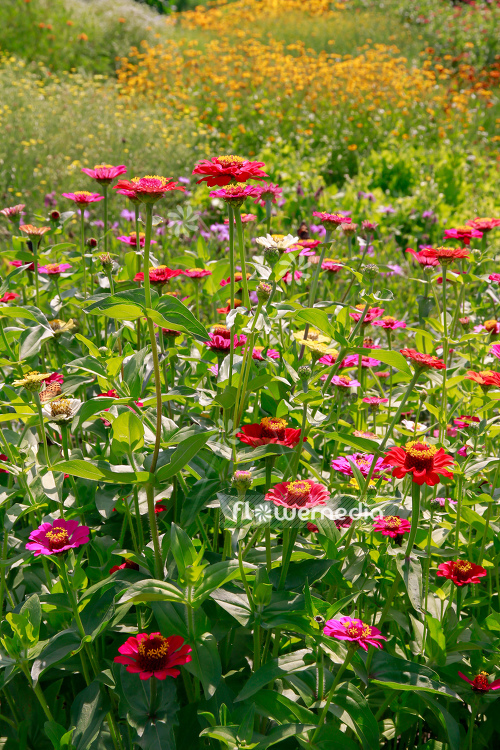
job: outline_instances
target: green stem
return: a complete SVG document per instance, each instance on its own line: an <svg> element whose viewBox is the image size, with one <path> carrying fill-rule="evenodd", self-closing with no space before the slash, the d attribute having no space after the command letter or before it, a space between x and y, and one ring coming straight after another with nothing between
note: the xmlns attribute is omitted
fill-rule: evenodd
<svg viewBox="0 0 500 750"><path fill-rule="evenodd" d="M37 410L39 419L39 423L40 433L43 444L45 461L48 469L50 469L50 462L48 450L48 446L46 434L44 424L44 420L40 398L38 392L34 392L33 395Z"/></svg>
<svg viewBox="0 0 500 750"><path fill-rule="evenodd" d="M230 276L230 309L233 310L235 305L235 281L234 276L235 272L234 267L234 215L233 208L230 203L227 204L229 225L229 254ZM231 387L232 383L232 375L234 356L234 336L232 328L230 328L230 354L229 371L228 386Z"/></svg>
<svg viewBox="0 0 500 750"><path fill-rule="evenodd" d="M456 510L457 514L455 532L455 538L454 542L455 552L458 557L459 551L460 526L461 524L462 498L463 477L459 473L457 480L457 506Z"/></svg>
<svg viewBox="0 0 500 750"><path fill-rule="evenodd" d="M81 223L81 258L83 271L84 293L84 298L87 299L87 277L86 268L85 245L85 220L83 206L80 211Z"/></svg>
<svg viewBox="0 0 500 750"><path fill-rule="evenodd" d="M21 663L21 668L36 696L43 710L45 715L49 721L53 722L54 720L51 712L46 700L42 689L39 683L34 686L28 668L25 663Z"/></svg>
<svg viewBox="0 0 500 750"><path fill-rule="evenodd" d="M251 306L250 303L247 278L246 273L245 251L243 230L240 207L235 206L233 209L235 218L239 249L242 278L243 298L243 304L249 311Z"/></svg>
<svg viewBox="0 0 500 750"><path fill-rule="evenodd" d="M339 669L327 696L326 702L322 712L319 718L318 724L311 738L310 743L312 746L324 723L330 707L336 689L344 672L353 658L355 652L355 648L349 648L344 661Z"/></svg>
<svg viewBox="0 0 500 750"><path fill-rule="evenodd" d="M104 204L104 253L106 254L108 251L108 200L108 184L103 184Z"/></svg>
<svg viewBox="0 0 500 750"><path fill-rule="evenodd" d="M284 587L288 570L290 563L295 543L298 533L298 529L294 528L290 529L284 529L283 540L283 553L282 566L278 586L278 590L282 590Z"/></svg>
<svg viewBox="0 0 500 750"><path fill-rule="evenodd" d="M412 484L412 519L410 532L406 550L406 557L410 557L419 525L420 509L420 485L413 481Z"/></svg>
<svg viewBox="0 0 500 750"><path fill-rule="evenodd" d="M39 291L39 275L38 266L39 268L38 259L38 249L39 241L35 238L32 242L33 253L34 259L34 265L35 287L35 293L36 305L40 310Z"/></svg>

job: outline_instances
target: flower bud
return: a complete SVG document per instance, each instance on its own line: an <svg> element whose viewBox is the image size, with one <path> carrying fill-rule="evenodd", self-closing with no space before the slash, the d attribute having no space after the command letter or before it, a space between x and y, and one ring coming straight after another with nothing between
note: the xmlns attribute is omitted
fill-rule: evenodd
<svg viewBox="0 0 500 750"><path fill-rule="evenodd" d="M422 388L419 394L419 399L421 403L423 403L427 400L428 396L428 392L426 389Z"/></svg>
<svg viewBox="0 0 500 750"><path fill-rule="evenodd" d="M60 220L60 212L56 210L55 210L50 213L50 220L55 221L55 222Z"/></svg>
<svg viewBox="0 0 500 750"><path fill-rule="evenodd" d="M358 226L356 223L348 222L350 223L345 223L341 224L341 229L345 237L351 237L355 235L357 231Z"/></svg>
<svg viewBox="0 0 500 750"><path fill-rule="evenodd" d="M109 272L112 270L113 266L113 261L109 253L106 253L99 256L99 259L101 263L104 272Z"/></svg>
<svg viewBox="0 0 500 750"><path fill-rule="evenodd" d="M471 325L471 321L469 317L462 317L464 318L459 318L459 322L465 330L469 329Z"/></svg>
<svg viewBox="0 0 500 750"><path fill-rule="evenodd" d="M379 273L379 269L377 265L373 264L367 264L363 270L363 274L366 279L371 280L375 279L378 275Z"/></svg>
<svg viewBox="0 0 500 750"><path fill-rule="evenodd" d="M471 249L470 253L473 259L478 263L481 261L482 255L482 251L479 249Z"/></svg>
<svg viewBox="0 0 500 750"><path fill-rule="evenodd" d="M88 238L86 242L87 246L92 249L96 248L98 244L98 243L97 239L93 238Z"/></svg>
<svg viewBox="0 0 500 750"><path fill-rule="evenodd" d="M273 268L279 259L280 257L280 252L278 248L274 246L264 248L264 257L268 264Z"/></svg>
<svg viewBox="0 0 500 750"><path fill-rule="evenodd" d="M265 282L261 282L257 288L257 297L260 302L267 302L272 294L272 286Z"/></svg>
<svg viewBox="0 0 500 750"><path fill-rule="evenodd" d="M308 365L301 365L298 369L298 374L299 376L302 381L308 381L311 376L312 372L311 367Z"/></svg>
<svg viewBox="0 0 500 750"><path fill-rule="evenodd" d="M246 492L251 486L253 481L251 472L246 470L237 470L234 474L231 481L232 486L236 488L240 492Z"/></svg>

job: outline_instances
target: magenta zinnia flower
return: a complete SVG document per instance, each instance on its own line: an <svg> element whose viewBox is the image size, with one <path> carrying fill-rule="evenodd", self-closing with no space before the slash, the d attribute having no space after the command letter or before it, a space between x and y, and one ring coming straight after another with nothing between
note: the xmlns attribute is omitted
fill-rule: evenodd
<svg viewBox="0 0 500 750"><path fill-rule="evenodd" d="M20 297L20 295L16 293L12 292L6 292L0 299L0 303L6 303L14 300Z"/></svg>
<svg viewBox="0 0 500 750"><path fill-rule="evenodd" d="M387 640L376 627L365 624L361 620L348 617L341 617L337 620L333 619L326 622L323 631L325 635L333 637L339 640L355 643L364 650L368 652L368 646L373 646L377 648L382 648L381 640Z"/></svg>
<svg viewBox="0 0 500 750"><path fill-rule="evenodd" d="M210 197L219 198L232 205L239 206L249 197L254 197L256 189L254 186L251 186L244 183L237 183L235 184L231 184L210 192Z"/></svg>
<svg viewBox="0 0 500 750"><path fill-rule="evenodd" d="M109 184L117 177L127 172L127 168L123 165L115 166L105 164L95 165L94 169L82 168L82 172L94 179L101 184Z"/></svg>
<svg viewBox="0 0 500 750"><path fill-rule="evenodd" d="M348 459L351 459L364 477L367 477L375 457L374 454L355 453L345 457L339 457L332 460L331 464L332 468L346 476L353 477L354 474L352 466ZM373 479L377 479L392 468L384 462L383 458L377 458L372 476Z"/></svg>
<svg viewBox="0 0 500 750"><path fill-rule="evenodd" d="M351 218L342 214L331 214L324 212L313 212L313 216L321 222L326 229L330 230L334 230L341 225L347 223L351 223Z"/></svg>
<svg viewBox="0 0 500 750"><path fill-rule="evenodd" d="M51 523L49 522L42 523L36 530L31 532L29 537L30 541L26 545L27 549L33 551L35 556L46 555L60 554L70 549L78 547L90 541L89 535L90 531L89 527L85 526L80 526L76 520L71 520L57 519Z"/></svg>
<svg viewBox="0 0 500 750"><path fill-rule="evenodd" d="M104 196L86 191L80 191L72 193L63 193L62 196L80 205L86 205L104 200Z"/></svg>
<svg viewBox="0 0 500 750"><path fill-rule="evenodd" d="M373 321L372 325L383 328L387 330L394 330L398 328L406 328L406 322L398 320L391 316L385 316L378 320Z"/></svg>
<svg viewBox="0 0 500 750"><path fill-rule="evenodd" d="M190 655L192 650L190 646L186 644L181 636L163 637L159 632L150 634L140 633L136 636L130 636L118 650L122 655L114 658L114 662L126 665L127 673L138 673L141 680L146 680L152 677L163 681L168 675L175 678L181 673L176 667L186 664L193 659Z"/></svg>
<svg viewBox="0 0 500 750"><path fill-rule="evenodd" d="M183 275L188 276L186 277L197 279L205 277L212 274L212 272L208 270L199 268L188 269L183 271Z"/></svg>
<svg viewBox="0 0 500 750"><path fill-rule="evenodd" d="M270 501L277 506L283 506L289 508L309 508L325 505L330 496L328 489L321 484L307 480L298 480L291 482L283 482L275 485L265 494L265 500Z"/></svg>
<svg viewBox="0 0 500 750"><path fill-rule="evenodd" d="M117 236L118 241L133 247L137 247L137 238L135 233L127 236ZM145 233L139 233L139 245L141 248L145 246ZM156 244L156 240L151 240L151 244Z"/></svg>
<svg viewBox="0 0 500 750"><path fill-rule="evenodd" d="M361 357L361 366L365 368L375 367L381 364L379 360L363 355L354 354L346 356L341 364L341 368L356 367L359 365L360 355Z"/></svg>
<svg viewBox="0 0 500 750"><path fill-rule="evenodd" d="M42 274L59 276L61 274L72 268L71 264L65 263L56 263L54 264L48 264L44 266L38 266L38 272Z"/></svg>
<svg viewBox="0 0 500 750"><path fill-rule="evenodd" d="M500 689L500 679L495 680L490 683L488 678L489 676L487 672L481 671L472 681L461 672L458 672L458 675L469 684L474 692L479 693L487 693L491 690L496 690Z"/></svg>
<svg viewBox="0 0 500 750"><path fill-rule="evenodd" d="M398 516L385 516L374 521L373 529L375 532L379 532L384 536L388 536L394 539L402 539L404 533L409 533L411 528L410 522L406 519L402 519Z"/></svg>
<svg viewBox="0 0 500 750"><path fill-rule="evenodd" d="M265 183L257 187L258 193L256 192L257 197L254 203L260 203L264 208L267 200L274 204L277 202L277 198L281 196L282 192L282 188L277 185L270 183Z"/></svg>
<svg viewBox="0 0 500 750"><path fill-rule="evenodd" d="M331 384L343 388L355 388L360 387L361 383L355 379L351 378L348 376L342 376L334 375L331 381Z"/></svg>

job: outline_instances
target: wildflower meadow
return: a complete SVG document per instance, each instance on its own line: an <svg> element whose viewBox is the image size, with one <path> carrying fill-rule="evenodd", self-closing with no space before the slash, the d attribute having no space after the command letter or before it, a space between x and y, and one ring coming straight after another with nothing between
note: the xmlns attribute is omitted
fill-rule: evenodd
<svg viewBox="0 0 500 750"><path fill-rule="evenodd" d="M496 701L500 696L500 245L499 158L500 3L438 0L219 0L200 4L162 0L6 0L0 14L0 750L465 750L500 747Z"/></svg>

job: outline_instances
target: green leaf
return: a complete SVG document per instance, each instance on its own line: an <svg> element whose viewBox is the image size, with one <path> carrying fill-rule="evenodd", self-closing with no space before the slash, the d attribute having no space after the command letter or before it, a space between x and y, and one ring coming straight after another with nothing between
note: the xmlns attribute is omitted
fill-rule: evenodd
<svg viewBox="0 0 500 750"><path fill-rule="evenodd" d="M428 627L428 637L426 641L426 649L431 661L435 663L439 666L446 666L446 640L441 623L436 619L429 615L426 615L426 619Z"/></svg>
<svg viewBox="0 0 500 750"><path fill-rule="evenodd" d="M134 412L127 410L114 419L112 425L112 430L113 442L117 442L126 454L130 451L135 452L144 446L144 428L142 422Z"/></svg>
<svg viewBox="0 0 500 750"><path fill-rule="evenodd" d="M212 564L205 569L201 583L196 586L193 602L198 606L214 591L220 588L226 583L240 576L239 562L235 560L228 560ZM246 571L250 568L254 568L247 563L244 566Z"/></svg>
<svg viewBox="0 0 500 750"><path fill-rule="evenodd" d="M205 698L208 700L214 696L221 679L222 673L222 669L217 642L212 633L205 633L193 643L189 644L192 646L192 661L185 665L186 670L190 672L200 680L204 690Z"/></svg>
<svg viewBox="0 0 500 750"><path fill-rule="evenodd" d="M303 649L269 661L254 673L251 676L235 700L238 701L246 700L270 682L278 678L286 679L289 674L306 669L310 664L310 657L311 653L309 649Z"/></svg>
<svg viewBox="0 0 500 750"><path fill-rule="evenodd" d="M101 397L97 398L94 398L82 404L72 423L72 431L74 432L93 416L108 409L116 400L112 397Z"/></svg>
<svg viewBox="0 0 500 750"><path fill-rule="evenodd" d="M167 601L184 603L185 599L182 591L172 584L167 582L151 579L141 581L129 586L119 599L118 604L123 604L127 602L136 603L158 601Z"/></svg>
<svg viewBox="0 0 500 750"><path fill-rule="evenodd" d="M25 360L38 354L44 341L55 336L53 332L42 325L38 325L26 328L19 336L19 352L18 357L19 361Z"/></svg>
<svg viewBox="0 0 500 750"><path fill-rule="evenodd" d="M361 451L369 453L373 453L378 450L379 444L375 441L365 438L356 437L348 433L339 433L333 432L328 434L328 437Z"/></svg>
<svg viewBox="0 0 500 750"><path fill-rule="evenodd" d="M436 672L425 666L393 656L384 651L378 651L373 658L371 670L371 681L395 690L416 691L458 697L455 692L439 681L439 677Z"/></svg>
<svg viewBox="0 0 500 750"><path fill-rule="evenodd" d="M37 594L32 594L26 601L21 608L20 613L28 616L28 617L33 629L33 637L38 641L42 616L40 600Z"/></svg>
<svg viewBox="0 0 500 750"><path fill-rule="evenodd" d="M191 539L185 531L174 523L171 524L171 550L179 571L179 577L183 577L187 567L194 564L197 558L197 554Z"/></svg>
<svg viewBox="0 0 500 750"><path fill-rule="evenodd" d="M148 310L148 315L158 324L171 329L184 331L189 334L202 341L209 340L209 335L205 328L195 317L182 301L172 296L166 295L161 298L157 304L153 304L154 310L152 311ZM155 313L157 319L152 315Z"/></svg>
<svg viewBox="0 0 500 750"><path fill-rule="evenodd" d="M461 744L460 737L460 726L454 717L450 714L448 710L441 705L437 699L432 698L428 695L424 695L422 698L439 720L446 732L449 740L450 750L459 750Z"/></svg>
<svg viewBox="0 0 500 750"><path fill-rule="evenodd" d="M366 349L359 349L358 352L366 356L374 358L396 369L411 378L412 376L412 372L404 356L400 352L375 349L369 350L367 353Z"/></svg>
<svg viewBox="0 0 500 750"><path fill-rule="evenodd" d="M379 747L379 734L377 722L369 707L367 700L364 696L353 684L349 682L337 688L334 694L332 702L334 706L341 707L350 717L351 721L346 721L344 716L340 717L342 721L352 728L360 740L364 750L372 750Z"/></svg>
<svg viewBox="0 0 500 750"><path fill-rule="evenodd" d="M420 561L421 560L409 557L402 558L399 555L396 559L396 565L406 587L411 604L419 613L422 609L422 573Z"/></svg>
<svg viewBox="0 0 500 750"><path fill-rule="evenodd" d="M105 717L111 706L109 698L102 688L99 682L95 681L78 694L72 705L71 712L71 724L75 726L72 742L75 750L87 750L98 735Z"/></svg>
<svg viewBox="0 0 500 750"><path fill-rule="evenodd" d="M94 481L109 482L120 484L139 483L146 483L152 479L151 475L145 471L133 471L127 466L111 466L108 462L102 461L92 461L80 459L73 459L60 462L52 466L53 471L57 471L86 479L89 479Z"/></svg>
<svg viewBox="0 0 500 750"><path fill-rule="evenodd" d="M84 313L96 315L103 314L107 316L121 320L134 320L145 315L146 303L145 290L142 288L123 291L112 295L96 295L88 306L84 309ZM153 289L151 292L152 301L153 305L159 296Z"/></svg>
<svg viewBox="0 0 500 750"><path fill-rule="evenodd" d="M172 453L169 463L168 463L155 472L157 481L161 483L165 482L184 468L199 452L204 446L210 437L217 433L217 429L196 434L181 442L178 446Z"/></svg>
<svg viewBox="0 0 500 750"><path fill-rule="evenodd" d="M316 725L288 724L286 725L277 727L271 730L265 739L264 739L256 745L255 750L265 750L269 747L282 741L290 737L295 737L307 731L314 729Z"/></svg>
<svg viewBox="0 0 500 750"><path fill-rule="evenodd" d="M78 653L82 647L81 637L73 630L69 629L58 633L49 640L46 645L33 663L31 671L31 675L35 684L38 681L39 677L56 664L66 659L70 655Z"/></svg>
<svg viewBox="0 0 500 750"><path fill-rule="evenodd" d="M329 321L327 313L319 309L311 308L309 309L301 309L295 316L295 318L308 324L334 339L338 330Z"/></svg>

